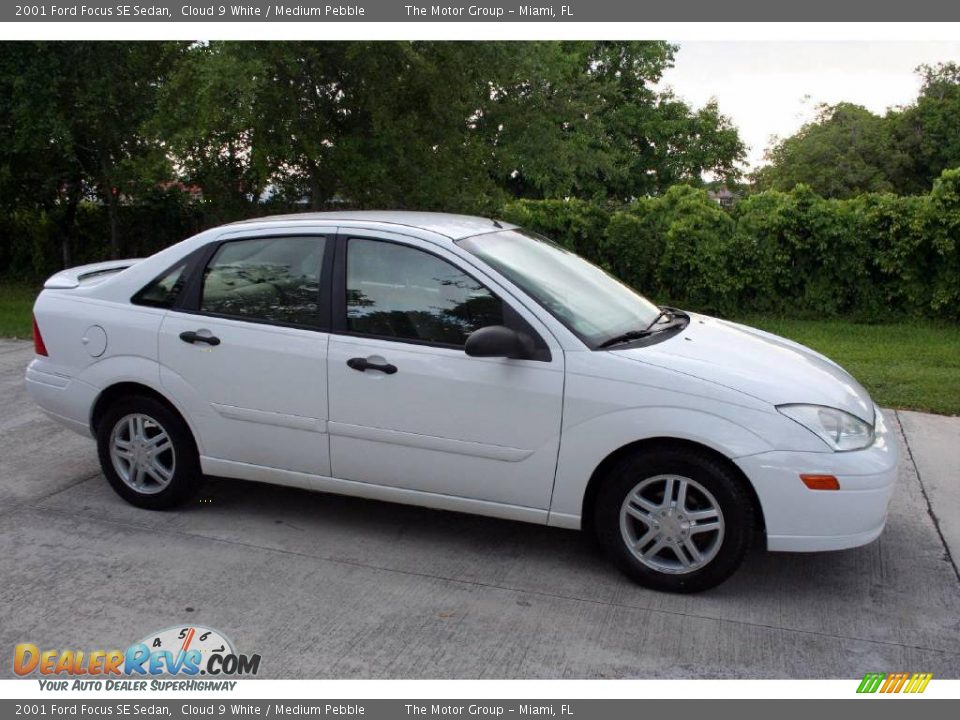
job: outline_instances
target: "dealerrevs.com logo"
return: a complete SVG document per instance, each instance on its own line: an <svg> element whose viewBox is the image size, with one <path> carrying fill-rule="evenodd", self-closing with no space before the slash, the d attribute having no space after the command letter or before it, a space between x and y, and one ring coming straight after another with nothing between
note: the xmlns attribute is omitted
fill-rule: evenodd
<svg viewBox="0 0 960 720"><path fill-rule="evenodd" d="M42 689L55 690L146 690L159 690L231 690L237 682L221 678L244 676L255 676L259 670L261 655L237 653L229 640L218 631L200 626L178 626L154 633L122 650L118 649L104 650L43 649L32 643L17 643L14 652L14 673L21 677L39 673ZM54 680L55 676L67 676L70 680ZM179 677L183 680L168 680L161 677Z"/></svg>

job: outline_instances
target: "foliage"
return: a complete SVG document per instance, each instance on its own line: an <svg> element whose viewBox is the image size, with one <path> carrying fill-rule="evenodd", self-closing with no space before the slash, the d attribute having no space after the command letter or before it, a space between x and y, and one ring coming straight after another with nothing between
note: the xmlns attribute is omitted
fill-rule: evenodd
<svg viewBox="0 0 960 720"><path fill-rule="evenodd" d="M703 173L734 179L744 150L736 131L713 104L695 110L656 85L673 61L674 47L664 42L163 42L0 42L0 196L0 226L17 230L0 241L1 274L27 274L100 254L129 254L140 241L135 216L154 213L156 196L166 188L183 188L204 202L186 215L200 215L205 226L290 208L385 207L489 213L510 198L574 198L617 203L663 191L676 182L699 184ZM106 238L84 236L81 205L103 206ZM179 229L176 221L157 232L166 239Z"/></svg>
<svg viewBox="0 0 960 720"><path fill-rule="evenodd" d="M904 161L896 144L893 123L861 106L845 103L821 106L814 121L806 124L794 135L783 140L768 150L766 157L769 164L759 169L754 178L759 189L789 190L799 184L808 185L824 196L834 198L848 198L864 192L891 192L897 189L897 175Z"/></svg>
<svg viewBox="0 0 960 720"><path fill-rule="evenodd" d="M740 175L737 166L746 153L737 131L712 102L695 111L669 91L654 88L672 62L676 47L660 42L576 42L533 44L517 63L510 78L495 88L492 100L483 110L484 130L492 133L496 176L515 195L528 198L574 197L625 202L637 197L660 193L677 183L701 184L704 172L732 182Z"/></svg>
<svg viewBox="0 0 960 720"><path fill-rule="evenodd" d="M60 250L63 263L72 263L77 205L84 199L95 197L109 209L108 235L113 254L120 253L122 241L116 221L116 210L122 197L154 184L157 167L167 164L158 147L143 137L139 127L154 113L157 91L182 46L175 43L49 42L0 43L0 130L5 141L0 145L0 208L7 212L42 209L47 219L60 225Z"/></svg>
<svg viewBox="0 0 960 720"><path fill-rule="evenodd" d="M28 283L22 283L0 282L0 338L30 338L32 331L32 311L33 305L40 288Z"/></svg>
<svg viewBox="0 0 960 720"><path fill-rule="evenodd" d="M816 118L790 137L780 140L767 151L767 163L752 175L756 189L789 191L799 184L809 185L816 193L829 198L851 198L862 193L890 192L902 195L928 193L935 179L946 169L960 166L960 64L942 63L934 66L925 65L918 68L923 83L916 103L878 116L863 107L847 103L820 106Z"/></svg>
<svg viewBox="0 0 960 720"><path fill-rule="evenodd" d="M200 231L209 221L204 215L202 205L196 205L183 193L176 189L150 191L136 205L119 205L116 215L116 223L119 231L126 240L125 251L130 257L145 257ZM8 238L10 242L0 243L0 268L7 269L2 278L28 281L46 277L62 267L58 247L62 228L56 219L57 215L42 208L31 208L0 215L0 238ZM93 263L110 257L110 219L106 207L94 202L80 202L74 212L74 264Z"/></svg>
<svg viewBox="0 0 960 720"><path fill-rule="evenodd" d="M912 161L909 166L910 174L897 188L902 193L927 192L932 181L946 169L960 166L960 64L948 62L935 65L922 65L918 69L923 82L918 101L895 116L898 140L902 150Z"/></svg>
<svg viewBox="0 0 960 720"><path fill-rule="evenodd" d="M609 219L609 213L595 204L583 200L572 199L568 200L523 200L507 203L498 214L508 221L540 232L567 249L588 256L593 255L597 238L601 237Z"/></svg>
<svg viewBox="0 0 960 720"><path fill-rule="evenodd" d="M908 315L960 319L960 169L945 171L929 195L904 197L881 193L867 194L848 200L824 199L802 184L790 192L768 191L747 197L729 214L712 201L703 190L677 185L662 196L638 200L614 213L582 201L524 201L506 205L502 216L555 239L601 265L627 283L659 301L729 315L758 311L796 317L841 316L873 321Z"/></svg>

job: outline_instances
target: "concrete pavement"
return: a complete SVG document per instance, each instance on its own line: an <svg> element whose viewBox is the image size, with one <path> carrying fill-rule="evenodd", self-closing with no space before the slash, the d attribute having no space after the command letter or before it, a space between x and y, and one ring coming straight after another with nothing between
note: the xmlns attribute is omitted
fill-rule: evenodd
<svg viewBox="0 0 960 720"><path fill-rule="evenodd" d="M900 410L899 416L903 431L908 443L909 451L925 492L932 517L944 542L955 570L960 562L960 417L948 417Z"/></svg>
<svg viewBox="0 0 960 720"><path fill-rule="evenodd" d="M262 677L518 678L729 677L766 678L861 677L866 671L928 671L939 677L960 677L960 583L944 538L951 538L959 516L955 463L939 454L960 447L955 420L943 424L943 438L928 429L946 420L902 412L894 426L907 446L886 532L868 547L836 553L803 555L754 552L734 578L713 591L693 596L666 596L627 582L579 533L522 524L234 481L210 480L196 503L177 512L157 513L135 509L117 498L98 471L93 442L59 428L34 409L23 389L22 372L33 351L27 343L0 342L0 676L11 676L13 645L26 640L50 648L96 649L123 648L151 632L183 623L200 623L223 631L242 652L262 654Z"/></svg>

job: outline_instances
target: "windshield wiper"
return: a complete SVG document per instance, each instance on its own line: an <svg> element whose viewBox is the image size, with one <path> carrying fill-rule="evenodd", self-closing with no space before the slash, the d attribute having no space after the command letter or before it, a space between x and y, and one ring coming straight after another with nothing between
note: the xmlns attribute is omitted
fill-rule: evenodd
<svg viewBox="0 0 960 720"><path fill-rule="evenodd" d="M603 349L614 345L632 341L646 337L657 331L655 331L648 328L643 330L632 330L613 337L605 341L598 346L598 349Z"/></svg>
<svg viewBox="0 0 960 720"><path fill-rule="evenodd" d="M652 322L647 326L646 330L648 331L652 329L654 325L658 323L660 319L664 317L671 316L672 318L672 312L667 309L662 309Z"/></svg>
<svg viewBox="0 0 960 720"><path fill-rule="evenodd" d="M662 309L659 313L647 327L641 330L632 330L613 337L605 341L598 346L598 350L614 345L632 341L646 337L667 328L663 328L655 330L654 326L659 322L661 318L674 316L674 312L670 309Z"/></svg>

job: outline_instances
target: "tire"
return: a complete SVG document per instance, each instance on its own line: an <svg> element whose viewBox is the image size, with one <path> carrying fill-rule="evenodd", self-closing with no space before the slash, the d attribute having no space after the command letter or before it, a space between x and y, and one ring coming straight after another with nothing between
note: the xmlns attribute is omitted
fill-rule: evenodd
<svg viewBox="0 0 960 720"><path fill-rule="evenodd" d="M98 455L103 472L113 489L126 501L138 507L155 510L169 509L181 504L194 495L200 484L201 473L198 452L190 429L181 417L164 404L153 398L145 396L127 396L116 401L106 410L97 427Z"/></svg>
<svg viewBox="0 0 960 720"><path fill-rule="evenodd" d="M729 578L742 562L752 540L755 520L753 503L743 480L715 458L694 449L666 447L661 449L634 452L619 461L603 480L594 509L594 528L601 545L623 572L640 584L656 590L681 593L699 592L714 587ZM685 493L682 509L679 504L681 491ZM664 504L668 489L672 497Z"/></svg>

